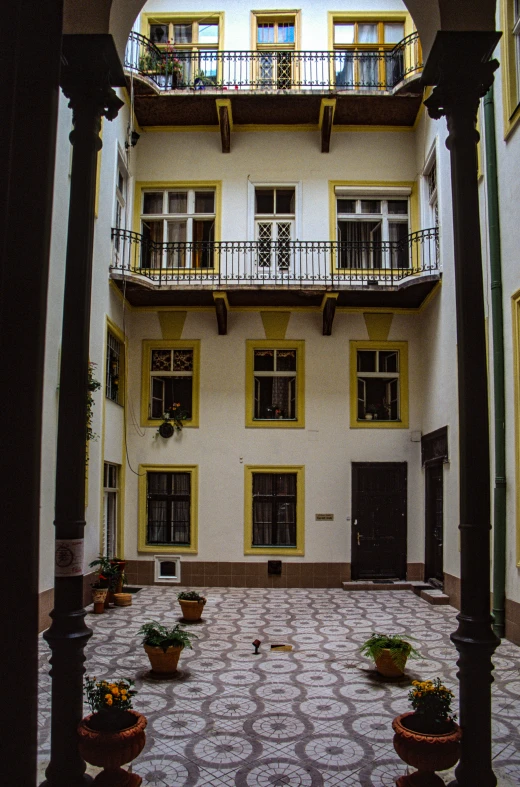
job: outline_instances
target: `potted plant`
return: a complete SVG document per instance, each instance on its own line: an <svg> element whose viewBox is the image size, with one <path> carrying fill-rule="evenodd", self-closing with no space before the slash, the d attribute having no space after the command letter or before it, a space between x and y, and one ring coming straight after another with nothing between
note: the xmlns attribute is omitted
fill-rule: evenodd
<svg viewBox="0 0 520 787"><path fill-rule="evenodd" d="M121 592L125 577L123 569L126 563L118 558L111 558L101 555L98 558L90 563L89 567L94 568L98 567L98 576L97 583L99 588L107 587L108 591L105 601L105 608L108 608L109 604L113 602L113 596L115 592Z"/></svg>
<svg viewBox="0 0 520 787"><path fill-rule="evenodd" d="M93 610L94 614L99 614L104 613L105 603L108 593L108 583L104 584L104 580L99 578L93 583L91 583L92 592Z"/></svg>
<svg viewBox="0 0 520 787"><path fill-rule="evenodd" d="M418 652L413 648L411 644L397 635L393 635L372 633L369 639L364 642L359 651L364 655L374 660L378 672L385 677L401 677L404 673L406 662L408 657L415 657L419 656Z"/></svg>
<svg viewBox="0 0 520 787"><path fill-rule="evenodd" d="M181 607L183 620L193 622L200 620L206 602L206 598L200 595L195 591L183 591L178 594L177 598Z"/></svg>
<svg viewBox="0 0 520 787"><path fill-rule="evenodd" d="M196 635L183 629L177 624L171 630L156 621L143 624L138 633L143 636L142 643L147 654L152 668L151 672L152 676L168 677L175 674L182 649L192 647L191 641Z"/></svg>
<svg viewBox="0 0 520 787"><path fill-rule="evenodd" d="M418 769L417 773L407 776L400 777L396 784L401 787L444 785L444 781L434 773L438 770L445 770L454 766L459 759L462 731L455 721L456 715L451 712L451 705L454 695L437 676L434 680L420 681L413 681L408 697L414 710L400 715L393 720L392 725L395 734L393 740L394 748L401 759L409 765Z"/></svg>
<svg viewBox="0 0 520 787"><path fill-rule="evenodd" d="M78 728L79 752L85 761L104 769L96 778L95 783L115 787L138 787L143 779L136 774L130 774L122 769L122 765L132 761L139 755L145 744L145 729L147 721L143 715L132 709L132 697L136 694L131 680L125 679L113 681L103 680L99 681L86 675L85 682L85 693L92 713L82 720Z"/></svg>

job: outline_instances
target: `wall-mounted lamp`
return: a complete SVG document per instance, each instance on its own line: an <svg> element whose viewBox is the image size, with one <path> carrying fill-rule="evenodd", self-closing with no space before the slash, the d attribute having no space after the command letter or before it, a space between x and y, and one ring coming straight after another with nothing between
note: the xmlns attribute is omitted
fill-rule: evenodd
<svg viewBox="0 0 520 787"><path fill-rule="evenodd" d="M131 145L131 147L135 147L141 135L134 130L134 131L131 132L130 138L130 142L126 141L125 144L125 148L128 149Z"/></svg>

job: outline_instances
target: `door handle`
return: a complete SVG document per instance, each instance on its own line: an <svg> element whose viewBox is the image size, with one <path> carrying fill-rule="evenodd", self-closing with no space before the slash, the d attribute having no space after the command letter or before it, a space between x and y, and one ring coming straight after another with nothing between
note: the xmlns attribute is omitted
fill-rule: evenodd
<svg viewBox="0 0 520 787"><path fill-rule="evenodd" d="M359 531L357 534L357 545L360 546L361 538Z"/></svg>

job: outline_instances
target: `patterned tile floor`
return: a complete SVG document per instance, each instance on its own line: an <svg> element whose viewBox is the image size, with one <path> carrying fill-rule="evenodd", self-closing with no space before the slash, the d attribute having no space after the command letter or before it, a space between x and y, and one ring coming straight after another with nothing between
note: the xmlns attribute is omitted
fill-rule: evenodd
<svg viewBox="0 0 520 787"><path fill-rule="evenodd" d="M87 649L86 672L99 678L134 677L139 691L133 705L148 717L146 748L132 766L143 778L143 787L263 787L278 785L293 787L381 787L394 784L396 777L408 772L393 750L391 718L408 709L407 693L411 679L440 676L455 689L456 652L448 637L457 625L453 607L432 607L409 591L347 592L336 590L206 588L203 592L208 598L202 623L190 627L198 636L193 649L182 652L179 679L157 682L147 676L149 664L136 633L143 622L153 619L172 626L180 616L176 596L178 588L146 587L133 597L133 607L112 609L102 616L87 614L87 623L95 630ZM520 648L504 640L495 656L493 764L501 786L520 784ZM412 635L422 658L409 662L407 679L388 683L379 678L357 648L374 631ZM48 647L42 639L40 663L40 781L49 757L50 679L48 675ZM293 652L270 652L270 643L291 643ZM251 642L258 637L262 641L261 656L254 657Z"/></svg>

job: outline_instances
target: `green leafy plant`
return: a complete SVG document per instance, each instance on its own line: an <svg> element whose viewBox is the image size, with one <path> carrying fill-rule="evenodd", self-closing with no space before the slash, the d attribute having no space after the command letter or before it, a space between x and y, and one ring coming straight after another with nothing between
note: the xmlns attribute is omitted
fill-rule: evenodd
<svg viewBox="0 0 520 787"><path fill-rule="evenodd" d="M435 680L419 681L412 681L413 688L409 691L408 698L415 712L415 715L425 729L432 731L456 719L456 714L452 714L451 707L454 696L453 692L444 686L440 678L436 676Z"/></svg>
<svg viewBox="0 0 520 787"><path fill-rule="evenodd" d="M97 681L95 677L85 676L84 691L90 708L93 713L105 711L125 711L132 708L132 697L138 692L132 688L134 682L128 678L115 681L109 681L105 680Z"/></svg>
<svg viewBox="0 0 520 787"><path fill-rule="evenodd" d="M125 582L125 575L118 563L122 562L117 558L111 558L101 555L88 565L92 568L98 568L98 577L95 583L92 584L92 587L101 588L108 588L113 591L121 578Z"/></svg>
<svg viewBox="0 0 520 787"><path fill-rule="evenodd" d="M96 364L89 362L88 367L87 403L86 434L86 440L89 441L98 439L98 435L92 431L93 409L95 402L92 393L101 388L101 384L94 376L94 371Z"/></svg>
<svg viewBox="0 0 520 787"><path fill-rule="evenodd" d="M155 621L151 621L142 625L137 634L143 635L142 644L152 647L159 647L165 652L170 646L185 648L192 648L191 640L198 636L183 629L177 623L173 628L169 629L163 625Z"/></svg>
<svg viewBox="0 0 520 787"><path fill-rule="evenodd" d="M193 601L202 602L200 601L206 602L206 598L200 595L195 591L182 591L178 593L177 598L178 600Z"/></svg>
<svg viewBox="0 0 520 787"><path fill-rule="evenodd" d="M411 644L397 635L392 635L372 633L371 637L361 646L360 650L361 654L373 659L375 661L381 656L384 650L388 650L391 660L397 668L403 671L408 657L417 657L420 655Z"/></svg>

